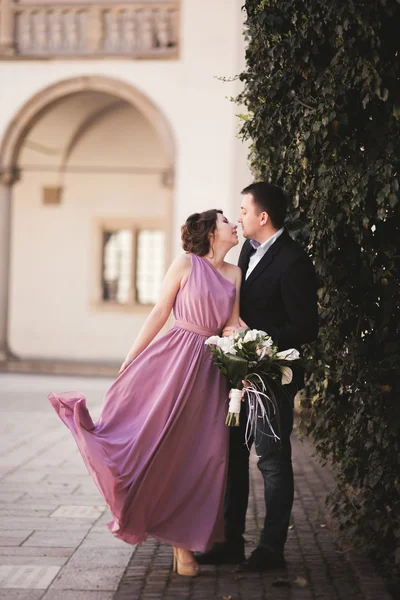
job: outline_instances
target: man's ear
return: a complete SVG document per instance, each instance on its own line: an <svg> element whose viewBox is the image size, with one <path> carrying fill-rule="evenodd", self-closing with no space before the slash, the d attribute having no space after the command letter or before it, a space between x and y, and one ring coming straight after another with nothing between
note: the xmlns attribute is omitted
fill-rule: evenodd
<svg viewBox="0 0 400 600"><path fill-rule="evenodd" d="M260 223L263 225L267 224L269 217L268 215L265 211L261 213L261 219Z"/></svg>

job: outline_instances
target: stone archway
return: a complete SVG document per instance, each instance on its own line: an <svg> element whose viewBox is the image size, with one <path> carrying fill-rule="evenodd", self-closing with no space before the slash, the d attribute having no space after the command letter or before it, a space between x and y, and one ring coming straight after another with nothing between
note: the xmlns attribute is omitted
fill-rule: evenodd
<svg viewBox="0 0 400 600"><path fill-rule="evenodd" d="M11 206L14 183L19 179L18 160L20 151L25 139L29 132L42 117L50 107L70 96L84 92L97 92L111 96L118 100L125 101L140 111L151 124L158 135L163 146L167 166L164 179L167 186L172 188L175 157L175 148L174 139L171 128L167 120L158 107L143 93L131 85L119 80L102 76L82 76L60 81L44 89L31 98L15 115L7 128L0 145L0 360L6 360L12 355L8 346L8 307L10 270L11 214Z"/></svg>

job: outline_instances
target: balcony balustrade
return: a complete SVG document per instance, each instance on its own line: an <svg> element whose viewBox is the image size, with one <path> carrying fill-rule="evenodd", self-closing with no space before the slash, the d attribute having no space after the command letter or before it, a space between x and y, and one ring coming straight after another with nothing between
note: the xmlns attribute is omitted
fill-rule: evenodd
<svg viewBox="0 0 400 600"><path fill-rule="evenodd" d="M0 0L0 59L25 58L87 58L108 57L145 58L177 58L179 47L179 2L136 2L97 4L93 3L65 4L56 3L28 4L17 3L10 0Z"/></svg>

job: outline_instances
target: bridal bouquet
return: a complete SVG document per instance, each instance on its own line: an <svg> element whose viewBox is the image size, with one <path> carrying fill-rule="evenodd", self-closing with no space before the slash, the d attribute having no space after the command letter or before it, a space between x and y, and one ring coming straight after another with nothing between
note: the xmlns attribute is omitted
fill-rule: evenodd
<svg viewBox="0 0 400 600"><path fill-rule="evenodd" d="M227 377L231 387L229 408L226 420L227 426L238 426L242 398L247 395L249 414L246 430L246 440L255 432L258 417L267 422L273 436L276 440L280 439L271 424L271 410L274 416L280 413L270 381L276 381L283 386L291 383L293 376L291 362L300 359L299 352L295 349L279 351L268 334L260 330L249 330L239 333L235 332L227 337L212 336L205 341L212 353L214 363Z"/></svg>

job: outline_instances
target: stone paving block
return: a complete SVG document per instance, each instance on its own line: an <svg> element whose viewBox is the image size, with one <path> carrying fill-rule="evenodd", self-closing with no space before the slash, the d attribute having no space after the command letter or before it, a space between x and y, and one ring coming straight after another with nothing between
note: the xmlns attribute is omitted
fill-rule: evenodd
<svg viewBox="0 0 400 600"><path fill-rule="evenodd" d="M130 560L135 549L131 547L116 548L92 548L81 546L74 554L69 562L69 566L78 569L89 569L104 567L126 567Z"/></svg>
<svg viewBox="0 0 400 600"><path fill-rule="evenodd" d="M92 494L99 490L97 488L93 481L86 478L85 482L80 484L74 492L77 495L83 495Z"/></svg>
<svg viewBox="0 0 400 600"><path fill-rule="evenodd" d="M12 546L18 547L22 545L29 537L31 534L18 537L14 535L9 537L4 536L2 531L0 537L0 547L14 547Z"/></svg>
<svg viewBox="0 0 400 600"><path fill-rule="evenodd" d="M30 565L41 566L55 566L62 567L69 559L69 557L55 556L31 556L23 555L19 556L15 555L8 556L3 554L0 558L0 565L26 565L28 562Z"/></svg>
<svg viewBox="0 0 400 600"><path fill-rule="evenodd" d="M0 589L0 600L41 600L46 592L45 590L23 590L9 589L5 590Z"/></svg>
<svg viewBox="0 0 400 600"><path fill-rule="evenodd" d="M51 518L64 518L93 519L97 519L101 516L105 509L104 506L73 505L61 505L51 514Z"/></svg>
<svg viewBox="0 0 400 600"><path fill-rule="evenodd" d="M47 477L48 474L47 471L42 468L39 470L33 470L35 471L18 469L18 471L13 473L9 474L2 478L2 485L7 485L7 484L16 482L17 483L21 482L24 483L35 483L40 482Z"/></svg>
<svg viewBox="0 0 400 600"><path fill-rule="evenodd" d="M18 538L12 537L8 538L1 536L0 537L0 547L9 547L20 546L26 538Z"/></svg>
<svg viewBox="0 0 400 600"><path fill-rule="evenodd" d="M28 506L21 507L21 506L15 503L12 505L0 505L0 518L4 517L6 518L19 517L23 516L24 518L29 517L35 518L40 517L46 518L50 515L51 511L44 509L34 509Z"/></svg>
<svg viewBox="0 0 400 600"><path fill-rule="evenodd" d="M48 499L41 501L36 499L33 499L29 496L25 494L16 503L15 501L14 510L19 511L19 514L23 514L29 516L31 511L40 516L49 516L60 504L58 500L51 501ZM46 515L40 515L40 511L46 512ZM5 507L8 505L3 505L1 506Z"/></svg>
<svg viewBox="0 0 400 600"><path fill-rule="evenodd" d="M33 507L40 506L49 507L52 509L62 505L72 505L99 506L103 505L104 501L99 494L83 495L76 497L73 495L58 494L50 492L46 492L41 494L29 492L31 493L22 495L18 501L18 505L28 505Z"/></svg>
<svg viewBox="0 0 400 600"><path fill-rule="evenodd" d="M81 547L88 548L88 547L95 548L127 548L131 547L130 545L117 538L110 532L105 528L104 531L90 531L90 532L85 539Z"/></svg>
<svg viewBox="0 0 400 600"><path fill-rule="evenodd" d="M4 588L37 589L47 589L60 570L60 567L56 566L42 566L26 564L24 565L4 565L0 566L0 588Z"/></svg>
<svg viewBox="0 0 400 600"><path fill-rule="evenodd" d="M88 477L88 473L79 474L75 473L71 473L57 477L47 477L43 482L51 489L58 489L67 487L73 484L74 488L73 493L77 493L79 491L83 484L85 484ZM97 487L92 488L91 485L88 489L87 494L95 494Z"/></svg>
<svg viewBox="0 0 400 600"><path fill-rule="evenodd" d="M43 600L113 600L114 592L82 591L53 590L52 590L50 590L43 596Z"/></svg>
<svg viewBox="0 0 400 600"><path fill-rule="evenodd" d="M20 499L21 499L24 494L20 492L14 492L2 490L0 493L0 504L6 506L9 504L13 504L19 500Z"/></svg>
<svg viewBox="0 0 400 600"><path fill-rule="evenodd" d="M0 467L2 471L7 473L12 471L16 469L26 462L26 446L19 446L19 447L7 452L5 456L0 457Z"/></svg>
<svg viewBox="0 0 400 600"><path fill-rule="evenodd" d="M75 547L66 547L62 548L56 547L30 547L25 545L17 548L0 548L0 557L8 556L53 557L68 557L72 555L75 551ZM31 561L29 560L25 560L25 563ZM3 560L0 558L0 562Z"/></svg>
<svg viewBox="0 0 400 600"><path fill-rule="evenodd" d="M46 469L46 472L50 474L52 473L54 468L59 469L64 462L63 452L57 451L51 453L47 453L43 456L44 455L35 456L37 457L31 459L27 464L30 470L39 469Z"/></svg>
<svg viewBox="0 0 400 600"><path fill-rule="evenodd" d="M45 480L40 483L34 483L28 484L21 481L17 482L12 482L7 484L7 491L13 493L26 493L28 490L31 495L38 495L43 494L46 490L50 494L57 494L66 496L67 494L71 494L80 486L73 481L62 483L52 484Z"/></svg>
<svg viewBox="0 0 400 600"><path fill-rule="evenodd" d="M110 511L107 506L104 506L104 511L100 518L97 520L92 529L92 531L104 531L107 527L107 523L113 519L112 515Z"/></svg>
<svg viewBox="0 0 400 600"><path fill-rule="evenodd" d="M88 532L74 531L65 531L61 530L51 531L37 531L31 535L23 545L24 546L36 546L61 548L63 547L70 548L79 545Z"/></svg>
<svg viewBox="0 0 400 600"><path fill-rule="evenodd" d="M89 570L82 570L70 567L67 565L63 570L58 579L52 584L51 589L58 590L93 590L112 591L116 590L125 570L124 567L113 567L93 568Z"/></svg>
<svg viewBox="0 0 400 600"><path fill-rule="evenodd" d="M10 471L10 469L9 467L4 465L0 465L0 478L2 478L7 475Z"/></svg>
<svg viewBox="0 0 400 600"><path fill-rule="evenodd" d="M20 538L22 537L26 539L27 537L33 533L33 529L25 529L27 530L21 529L16 530L14 529L1 529L0 531L2 536L10 538L14 537L16 538Z"/></svg>
<svg viewBox="0 0 400 600"><path fill-rule="evenodd" d="M29 437L23 437L19 439L19 445L8 452L6 457L0 461L0 466L12 465L25 465L27 458L27 449L28 449L30 457L34 457L47 449L50 450L57 446L57 445L64 436L68 437L68 432L65 432L57 427L57 428L52 431L43 430L45 431L36 430L35 434ZM29 424L33 431L35 425L33 422Z"/></svg>
<svg viewBox="0 0 400 600"><path fill-rule="evenodd" d="M0 516L0 531L4 529L26 530L55 531L64 531L68 532L79 531L88 531L91 525L90 520L84 519L71 519L67 520L47 517L23 517L23 511L21 511L20 517L4 517Z"/></svg>
<svg viewBox="0 0 400 600"><path fill-rule="evenodd" d="M313 594L311 590L295 588L292 588L292 591L291 600L313 600Z"/></svg>
<svg viewBox="0 0 400 600"><path fill-rule="evenodd" d="M70 442L70 438L68 438L68 444L58 445L58 452L57 463L54 463L54 465L50 465L48 470L49 474L72 473L79 472L83 473L87 473L87 469L79 453L75 447L75 452L65 452L71 449ZM62 457L63 460L58 464L58 460Z"/></svg>

